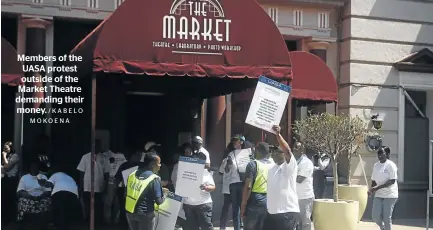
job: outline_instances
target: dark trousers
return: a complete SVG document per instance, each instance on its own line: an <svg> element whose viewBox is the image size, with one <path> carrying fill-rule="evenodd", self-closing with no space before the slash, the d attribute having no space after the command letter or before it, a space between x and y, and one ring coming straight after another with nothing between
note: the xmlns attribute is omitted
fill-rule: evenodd
<svg viewBox="0 0 433 230"><path fill-rule="evenodd" d="M4 210L1 214L1 222L2 226L7 225L16 220L17 210L17 189L19 180L18 177L8 177L6 176L1 179L1 192L2 196L1 205L2 210Z"/></svg>
<svg viewBox="0 0 433 230"><path fill-rule="evenodd" d="M52 207L53 221L56 229L68 230L72 228L79 216L80 211L79 206L79 201L77 195L71 192L65 191L60 191L52 194Z"/></svg>
<svg viewBox="0 0 433 230"><path fill-rule="evenodd" d="M301 221L300 214L301 213L293 213L289 212L287 213L271 214L267 213L267 216L265 221L265 225L263 229L282 230L301 230L300 219Z"/></svg>
<svg viewBox="0 0 433 230"><path fill-rule="evenodd" d="M241 223L240 210L242 199L243 185L242 181L238 183L233 183L229 185L231 199L232 203L233 223L234 230L240 230L241 228Z"/></svg>
<svg viewBox="0 0 433 230"><path fill-rule="evenodd" d="M247 205L245 212L244 223L244 230L262 230L264 225L265 220L267 216L267 209L266 204L261 204L263 205Z"/></svg>
<svg viewBox="0 0 433 230"><path fill-rule="evenodd" d="M212 217L212 203L207 203L209 204L195 205L189 205L185 204L183 205L185 213L186 219L186 223L183 227L184 230L213 230Z"/></svg>
<svg viewBox="0 0 433 230"><path fill-rule="evenodd" d="M224 201L223 206L221 212L220 225L220 229L225 229L227 225L229 218L229 209L231 205L231 195L229 194L224 194Z"/></svg>
<svg viewBox="0 0 433 230"><path fill-rule="evenodd" d="M95 220L95 224L96 226L100 226L104 224L104 210L103 193L99 193L95 192L94 195L94 206ZM86 220L90 221L90 192L84 192L83 195L83 201L85 206L86 212Z"/></svg>
<svg viewBox="0 0 433 230"><path fill-rule="evenodd" d="M116 192L119 204L119 225L122 226L127 226L128 224L125 207L125 187L118 187Z"/></svg>
<svg viewBox="0 0 433 230"><path fill-rule="evenodd" d="M154 230L156 221L155 219L155 215L152 211L151 213L143 213L137 214L127 213L127 218L130 230Z"/></svg>
<svg viewBox="0 0 433 230"><path fill-rule="evenodd" d="M326 177L323 170L318 170L314 172L313 177L313 186L315 197L316 199L320 199L324 198L324 194L326 186Z"/></svg>

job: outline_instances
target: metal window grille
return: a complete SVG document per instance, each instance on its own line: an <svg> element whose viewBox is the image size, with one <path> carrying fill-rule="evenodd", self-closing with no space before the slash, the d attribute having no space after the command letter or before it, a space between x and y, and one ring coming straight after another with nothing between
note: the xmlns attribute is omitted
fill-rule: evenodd
<svg viewBox="0 0 433 230"><path fill-rule="evenodd" d="M71 6L71 0L60 0L60 5L65 6Z"/></svg>
<svg viewBox="0 0 433 230"><path fill-rule="evenodd" d="M99 7L99 1L97 0L88 0L88 7L91 8L95 9Z"/></svg>
<svg viewBox="0 0 433 230"><path fill-rule="evenodd" d="M124 1L125 0L114 0L114 8L117 9Z"/></svg>
<svg viewBox="0 0 433 230"><path fill-rule="evenodd" d="M272 20L276 23L278 23L278 8L269 8L268 13Z"/></svg>
<svg viewBox="0 0 433 230"><path fill-rule="evenodd" d="M325 29L329 28L329 13L325 12L321 12L319 13L318 14L318 28Z"/></svg>
<svg viewBox="0 0 433 230"><path fill-rule="evenodd" d="M293 22L294 26L299 26L300 28L303 24L303 11L301 10L294 10L293 13Z"/></svg>

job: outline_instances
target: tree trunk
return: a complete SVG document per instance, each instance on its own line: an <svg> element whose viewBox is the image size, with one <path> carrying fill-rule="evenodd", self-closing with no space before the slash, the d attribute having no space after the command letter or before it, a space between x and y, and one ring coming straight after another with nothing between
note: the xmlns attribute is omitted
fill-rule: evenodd
<svg viewBox="0 0 433 230"><path fill-rule="evenodd" d="M348 159L348 170L347 183L350 187L351 184L351 159L352 161L351 156L349 156Z"/></svg>
<svg viewBox="0 0 433 230"><path fill-rule="evenodd" d="M337 167L338 163L336 162L335 157L331 157L331 161L333 166L334 185L333 194L334 192L333 196L334 202L338 202L338 174Z"/></svg>

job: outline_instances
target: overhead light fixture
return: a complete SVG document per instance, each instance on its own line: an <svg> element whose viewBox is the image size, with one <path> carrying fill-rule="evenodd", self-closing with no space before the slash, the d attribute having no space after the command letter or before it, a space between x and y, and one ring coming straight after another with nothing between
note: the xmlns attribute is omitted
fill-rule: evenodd
<svg viewBox="0 0 433 230"><path fill-rule="evenodd" d="M165 93L155 92L144 92L132 91L128 91L127 94L129 95L133 95L148 96L163 96L164 94Z"/></svg>

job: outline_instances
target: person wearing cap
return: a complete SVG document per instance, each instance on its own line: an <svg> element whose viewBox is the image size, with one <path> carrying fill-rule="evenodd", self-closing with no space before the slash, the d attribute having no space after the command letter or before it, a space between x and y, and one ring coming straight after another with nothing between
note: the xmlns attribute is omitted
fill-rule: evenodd
<svg viewBox="0 0 433 230"><path fill-rule="evenodd" d="M199 199L193 198L185 198L183 207L185 212L186 221L185 226L183 226L185 230L199 230L197 229L206 230L213 230L214 228L212 221L213 204L212 198L210 193L215 190L215 183L212 174L205 168L202 169L204 170L201 187L197 188L190 188L193 189L200 189L201 196ZM206 160L205 154L201 152L193 156L201 160Z"/></svg>
<svg viewBox="0 0 433 230"><path fill-rule="evenodd" d="M192 138L193 154L197 154L201 152L202 153L206 156L206 162L205 160L206 168L209 168L211 163L210 156L209 152L203 147L203 140L200 136L196 136Z"/></svg>
<svg viewBox="0 0 433 230"><path fill-rule="evenodd" d="M239 134L232 137L231 141L232 145L232 149L228 155L227 159L221 167L225 168L225 173L229 173L231 175L229 183L229 190L232 203L233 224L234 230L241 230L241 214L240 216L242 197L243 187L243 183L245 172L240 172L236 160L236 154L237 154L236 150L242 149L243 142L245 141L245 137Z"/></svg>
<svg viewBox="0 0 433 230"><path fill-rule="evenodd" d="M169 185L170 175L168 168L164 163L161 163L161 165L160 169L157 173L158 176L160 176L162 186L165 187L166 187ZM149 142L147 142L145 146L145 153L149 153L149 152L157 154L161 159L160 150L161 145L151 141Z"/></svg>
<svg viewBox="0 0 433 230"><path fill-rule="evenodd" d="M127 179L125 203L126 214L130 230L154 230L156 222L155 217L155 205L161 205L164 201L164 192L160 182L160 177L156 174L159 170L161 165L161 161L159 156L151 151L143 155L138 166L138 169L130 174Z"/></svg>
<svg viewBox="0 0 433 230"><path fill-rule="evenodd" d="M269 144L262 142L257 144L254 152L255 156L255 160L251 162L247 165L241 207L241 216L244 220L244 230L262 230L267 213L266 207L267 195L267 177L269 168L275 164L271 158L270 160L270 151Z"/></svg>
<svg viewBox="0 0 433 230"><path fill-rule="evenodd" d="M281 230L285 230L289 229L292 230L299 229L300 225L300 211L298 203L298 198L296 192L296 182L298 166L291 150L291 149L280 133L281 129L277 124L273 128L280 147L272 153L272 157L275 163L275 165L270 168L268 172L267 187L267 218L264 229Z"/></svg>

